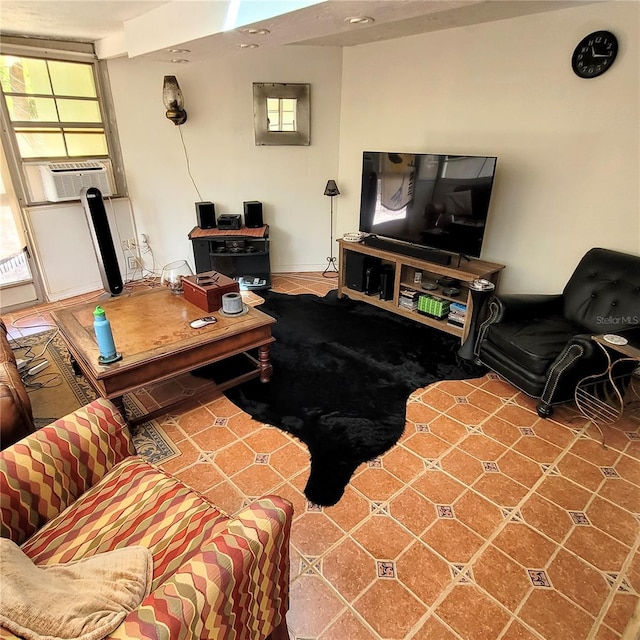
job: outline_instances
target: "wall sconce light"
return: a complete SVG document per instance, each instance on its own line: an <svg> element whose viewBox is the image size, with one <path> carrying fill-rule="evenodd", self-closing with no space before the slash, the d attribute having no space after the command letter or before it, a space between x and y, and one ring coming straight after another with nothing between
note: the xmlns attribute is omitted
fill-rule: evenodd
<svg viewBox="0 0 640 640"><path fill-rule="evenodd" d="M184 100L176 76L164 76L163 93L163 100L166 110L166 117L172 121L176 125L181 125L185 123L187 119L187 114L184 108Z"/></svg>
<svg viewBox="0 0 640 640"><path fill-rule="evenodd" d="M336 264L336 259L333 255L334 246L333 242L333 200L335 196L340 195L340 192L335 181L336 180L328 180L323 194L330 197L330 214L331 222L330 226L331 230L330 232L331 236L330 255L327 259L328 260L328 264L322 275L325 277L336 277L338 274L338 270Z"/></svg>

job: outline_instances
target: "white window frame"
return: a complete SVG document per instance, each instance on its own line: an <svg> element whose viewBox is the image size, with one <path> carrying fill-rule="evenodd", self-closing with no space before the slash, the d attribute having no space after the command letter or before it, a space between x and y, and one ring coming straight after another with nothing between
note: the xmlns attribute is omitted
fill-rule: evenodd
<svg viewBox="0 0 640 640"><path fill-rule="evenodd" d="M113 197L124 197L128 195L111 94L106 63L97 59L93 45L89 43L33 39L16 36L3 36L0 42L0 54L70 62L84 62L92 65L98 102L107 143L108 155L91 156L96 159L109 159L111 168L114 187ZM29 184L24 165L31 165L38 162L68 162L74 160L68 157L22 158L19 149L14 129L19 128L10 119L4 95L0 96L0 118L2 125L2 140L7 157L7 161L18 201L22 207L50 204L42 201L34 201L30 194ZM78 157L79 162L84 158Z"/></svg>

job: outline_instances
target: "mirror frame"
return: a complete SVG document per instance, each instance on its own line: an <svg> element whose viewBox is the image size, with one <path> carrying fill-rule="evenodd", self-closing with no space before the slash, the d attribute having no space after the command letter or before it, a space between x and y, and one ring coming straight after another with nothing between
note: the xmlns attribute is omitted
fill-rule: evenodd
<svg viewBox="0 0 640 640"><path fill-rule="evenodd" d="M255 146L272 145L310 145L310 84L280 83L253 83L254 128L255 132ZM283 131L269 131L267 119L267 98L281 98L296 99L296 117L297 131L293 132Z"/></svg>

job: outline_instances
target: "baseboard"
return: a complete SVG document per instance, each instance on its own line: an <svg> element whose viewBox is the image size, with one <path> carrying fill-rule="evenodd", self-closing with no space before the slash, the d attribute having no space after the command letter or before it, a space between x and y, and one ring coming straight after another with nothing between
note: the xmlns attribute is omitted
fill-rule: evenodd
<svg viewBox="0 0 640 640"><path fill-rule="evenodd" d="M272 274L298 273L302 273L323 272L327 266L327 262L321 264L302 265L298 264L292 265L278 265L272 266L271 272Z"/></svg>
<svg viewBox="0 0 640 640"><path fill-rule="evenodd" d="M79 287L67 289L62 291L52 292L47 291L47 298L49 302L54 302L97 291L102 291L104 288L101 281L96 281L91 283L85 284Z"/></svg>

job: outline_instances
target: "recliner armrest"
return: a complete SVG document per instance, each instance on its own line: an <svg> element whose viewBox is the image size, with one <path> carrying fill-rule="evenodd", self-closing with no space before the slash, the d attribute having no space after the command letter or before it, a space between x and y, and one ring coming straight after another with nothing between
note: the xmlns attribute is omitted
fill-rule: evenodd
<svg viewBox="0 0 640 640"><path fill-rule="evenodd" d="M600 359L603 368L598 373L604 373L606 366L606 359L603 352L591 338L591 334L577 334L569 341L548 370L546 383L540 399L542 403L550 404L555 398L562 397L563 399L574 392L575 387L579 380L585 377L585 370L594 373L594 368Z"/></svg>
<svg viewBox="0 0 640 640"><path fill-rule="evenodd" d="M506 294L492 296L489 302L490 307L495 305L495 317L494 322L511 321L523 319L533 319L537 317L544 317L562 313L562 294ZM491 315L494 316L493 308Z"/></svg>
<svg viewBox="0 0 640 640"><path fill-rule="evenodd" d="M123 622L106 640L173 640L177 638L223 638L227 640L264 639L283 622L289 605L289 544L293 507L286 499L271 495L261 498L230 518L227 527L205 542L200 550L186 561L174 574L143 600L139 608L129 613Z"/></svg>

